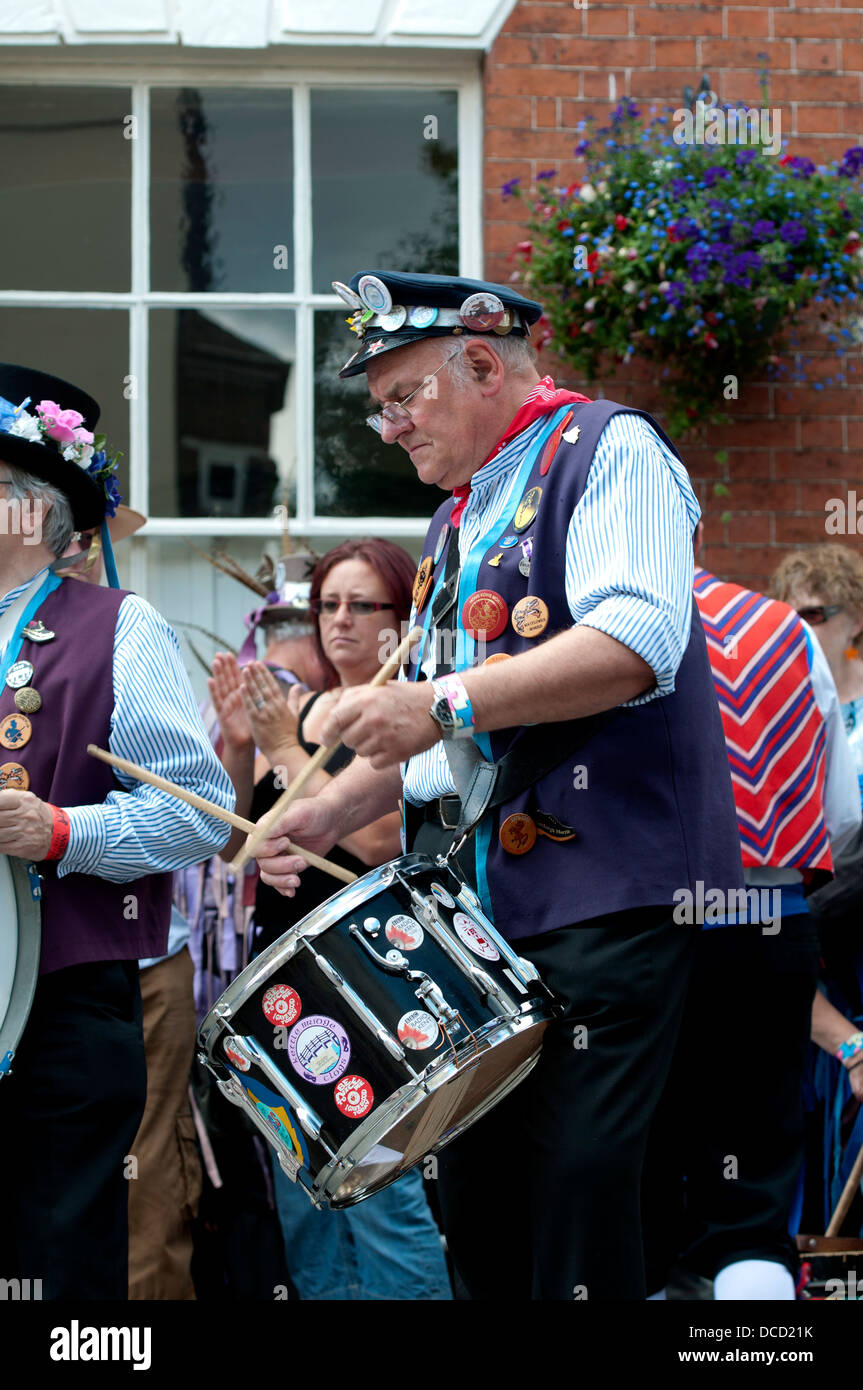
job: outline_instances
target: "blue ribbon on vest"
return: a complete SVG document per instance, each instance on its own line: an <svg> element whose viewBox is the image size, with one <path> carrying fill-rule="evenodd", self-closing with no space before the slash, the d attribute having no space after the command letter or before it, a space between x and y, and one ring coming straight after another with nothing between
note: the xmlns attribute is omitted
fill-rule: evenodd
<svg viewBox="0 0 863 1390"><path fill-rule="evenodd" d="M26 607L0 661L0 687L4 684L7 673L18 658L23 639L23 630L34 616L43 602L53 590L57 588L62 581L60 575L53 571L49 571L41 585Z"/></svg>
<svg viewBox="0 0 863 1390"><path fill-rule="evenodd" d="M101 524L101 538L105 570L109 586L118 590L120 586L107 520L103 520Z"/></svg>

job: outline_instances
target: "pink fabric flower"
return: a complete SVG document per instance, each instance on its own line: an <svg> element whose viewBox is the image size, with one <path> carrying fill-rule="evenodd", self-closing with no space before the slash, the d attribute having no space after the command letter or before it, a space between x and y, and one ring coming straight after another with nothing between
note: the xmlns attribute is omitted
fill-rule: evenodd
<svg viewBox="0 0 863 1390"><path fill-rule="evenodd" d="M85 428L76 428L74 432L75 441L82 444L93 445L94 441L94 437L93 433Z"/></svg>
<svg viewBox="0 0 863 1390"><path fill-rule="evenodd" d="M75 410L62 410L55 402L44 400L36 406L37 413L42 420L47 436L61 443L70 443L76 439L75 430L82 424L83 416Z"/></svg>

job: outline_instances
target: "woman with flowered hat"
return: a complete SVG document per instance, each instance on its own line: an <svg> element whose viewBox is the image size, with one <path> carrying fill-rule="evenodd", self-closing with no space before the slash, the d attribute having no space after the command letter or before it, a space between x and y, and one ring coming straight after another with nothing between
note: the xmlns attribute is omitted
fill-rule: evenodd
<svg viewBox="0 0 863 1390"><path fill-rule="evenodd" d="M0 1273L7 1278L40 1278L43 1298L125 1299L127 1291L127 1181L134 1176L131 1148L144 1106L146 1087L137 960L165 953L170 916L171 872L214 852L228 837L222 822L87 756L87 744L96 744L169 777L225 809L233 808L234 793L204 733L172 630L147 602L118 588L106 521L120 501L107 441L94 433L100 407L87 393L62 380L25 367L0 364L0 721L0 853L34 863L41 880L42 958L30 1016L6 1074L0 1074L0 1183L9 1200L0 1219ZM56 567L75 533L99 528L111 588L67 582Z"/></svg>

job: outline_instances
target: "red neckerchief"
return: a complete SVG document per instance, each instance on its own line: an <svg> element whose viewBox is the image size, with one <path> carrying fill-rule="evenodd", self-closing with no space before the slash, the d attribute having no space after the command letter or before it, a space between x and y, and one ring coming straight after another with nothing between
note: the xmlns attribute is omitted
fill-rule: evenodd
<svg viewBox="0 0 863 1390"><path fill-rule="evenodd" d="M530 392L496 445L484 462L483 467L492 460L511 439L540 417L553 412L563 405L588 402L590 398L578 393L556 389L551 376L544 376ZM471 490L471 483L452 489L455 502L451 515L451 522L454 528L458 527Z"/></svg>

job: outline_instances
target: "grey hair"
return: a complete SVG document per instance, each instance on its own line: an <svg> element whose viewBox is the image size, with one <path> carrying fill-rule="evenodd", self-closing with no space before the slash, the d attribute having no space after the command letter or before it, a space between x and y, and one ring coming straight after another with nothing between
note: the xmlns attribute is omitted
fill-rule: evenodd
<svg viewBox="0 0 863 1390"><path fill-rule="evenodd" d="M536 351L527 339L512 334L505 336L485 333L467 335L457 338L453 345L458 353L451 363L452 377L458 384L466 385L472 378L472 374L464 355L464 348L470 341L482 341L492 348L501 361L507 373L517 374L535 366L537 359Z"/></svg>
<svg viewBox="0 0 863 1390"><path fill-rule="evenodd" d="M308 622L293 620L282 622L265 622L261 624L261 630L264 634L267 645L281 643L286 641L305 638L314 634L314 626L310 618Z"/></svg>
<svg viewBox="0 0 863 1390"><path fill-rule="evenodd" d="M43 506L40 521L41 541L57 559L65 554L76 531L71 505L66 495L53 485L32 475L20 468L7 464L9 475L6 494L7 502L16 501L22 504L29 495Z"/></svg>

